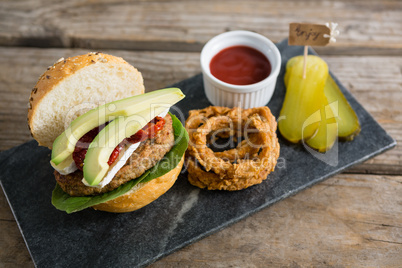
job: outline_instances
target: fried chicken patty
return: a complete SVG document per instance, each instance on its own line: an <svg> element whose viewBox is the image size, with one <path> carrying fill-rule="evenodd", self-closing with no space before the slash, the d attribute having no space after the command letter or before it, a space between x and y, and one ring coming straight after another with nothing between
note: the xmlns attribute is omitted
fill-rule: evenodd
<svg viewBox="0 0 402 268"><path fill-rule="evenodd" d="M127 161L123 167L118 171L110 183L102 188L86 186L82 181L83 177L83 171L78 170L71 174L63 175L56 171L54 173L57 182L65 192L72 196L97 195L111 191L123 184L142 175L147 170L153 167L163 158L166 153L170 151L174 144L174 139L172 123L172 119L169 114L164 117L165 123L163 129L159 132L156 135L153 139L148 139L140 144L140 145Z"/></svg>

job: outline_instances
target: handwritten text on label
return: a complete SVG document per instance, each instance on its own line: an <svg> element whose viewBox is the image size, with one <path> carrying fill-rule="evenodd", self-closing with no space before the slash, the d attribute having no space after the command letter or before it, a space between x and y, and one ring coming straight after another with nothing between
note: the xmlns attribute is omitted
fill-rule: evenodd
<svg viewBox="0 0 402 268"><path fill-rule="evenodd" d="M330 30L327 26L323 25L316 24L296 23L291 23L289 27L289 37L288 44L291 45L315 46L326 46L329 42L329 38L324 36L325 34L328 35L330 34Z"/></svg>

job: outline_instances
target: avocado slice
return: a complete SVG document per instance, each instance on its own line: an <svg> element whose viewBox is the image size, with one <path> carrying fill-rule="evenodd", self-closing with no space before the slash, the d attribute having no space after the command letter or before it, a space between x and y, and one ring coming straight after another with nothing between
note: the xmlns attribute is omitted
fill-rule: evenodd
<svg viewBox="0 0 402 268"><path fill-rule="evenodd" d="M179 88L165 88L167 89L162 89L116 101L100 106L86 113L75 119L63 133L57 137L53 144L51 161L56 165L58 165L66 159L74 150L76 144L81 137L92 129L109 121L115 117L132 115L141 111L148 110L151 108L150 107L154 108L155 104L164 104L166 110L166 105L171 106L185 97Z"/></svg>
<svg viewBox="0 0 402 268"><path fill-rule="evenodd" d="M83 170L84 178L88 185L95 186L99 184L106 174L109 168L108 161L111 154L116 146L125 138L134 134L144 127L150 120L167 109L166 105L156 105L151 109L144 110L127 117L121 116L112 121L102 129L92 142L89 147L85 157Z"/></svg>

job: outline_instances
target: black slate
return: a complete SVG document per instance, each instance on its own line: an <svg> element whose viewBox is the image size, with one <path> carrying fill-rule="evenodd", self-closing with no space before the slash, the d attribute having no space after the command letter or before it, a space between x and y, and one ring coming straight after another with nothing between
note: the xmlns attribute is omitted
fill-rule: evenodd
<svg viewBox="0 0 402 268"><path fill-rule="evenodd" d="M281 148L277 169L262 184L237 192L213 191L201 190L187 183L187 173L183 171L176 183L168 192L156 201L135 212L123 214L113 214L89 209L68 215L64 212L56 210L50 203L52 191L55 185L52 168L49 164L50 152L47 148L38 147L36 142L32 141L11 149L0 154L0 177L2 186L35 265L41 267L142 267L256 212L352 166L395 146L396 143L339 82L336 78L332 75L358 115L362 128L361 133L351 142L339 142L331 152L338 152L321 161L310 153L301 145L290 144L279 137ZM181 88L187 97L174 108L173 111L183 123L190 109L204 108L210 104L204 94L201 74L174 85ZM276 117L279 113L285 93L283 81L284 69L287 60L291 57L303 53L303 47L289 47L285 40L277 45L282 55L282 67L274 95L268 105Z"/></svg>

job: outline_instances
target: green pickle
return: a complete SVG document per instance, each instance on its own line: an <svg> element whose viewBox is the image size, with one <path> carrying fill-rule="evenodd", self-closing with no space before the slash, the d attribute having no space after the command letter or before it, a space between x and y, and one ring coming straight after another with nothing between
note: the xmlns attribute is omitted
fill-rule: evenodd
<svg viewBox="0 0 402 268"><path fill-rule="evenodd" d="M304 63L303 56L298 56L289 60L286 67L285 82L287 89L284 102L281 110L278 125L279 130L283 137L291 142L296 143L303 140L311 147L321 152L324 152L332 147L336 140L338 131L336 119L337 111L334 112L330 107L324 89L328 76L328 66L322 59L316 56L309 55L307 59L306 70L306 75L303 79L303 67Z"/></svg>
<svg viewBox="0 0 402 268"><path fill-rule="evenodd" d="M296 143L302 140L310 147L320 152L324 152L331 149L338 137L343 140L352 140L360 131L360 125L356 114L340 90L338 86L329 74L327 65L319 56L308 55L306 67L306 77L303 79L303 69L304 61L303 56L297 56L288 60L286 67L286 72L284 78L285 85L287 89L284 102L281 110L278 125L279 130L284 138L291 142Z"/></svg>
<svg viewBox="0 0 402 268"><path fill-rule="evenodd" d="M350 141L354 139L354 138L361 130L359 121L357 116L353 109L348 102L344 96L336 83L331 76L328 76L327 81L325 85L324 92L330 104L337 101L339 114L336 118L338 125L338 136L341 140Z"/></svg>
<svg viewBox="0 0 402 268"><path fill-rule="evenodd" d="M325 152L330 149L331 149L337 139L338 125L336 119L338 112L337 108L333 109L328 103L328 101L324 101L322 106L319 111L320 115L320 122L319 126L315 135L310 138L306 140L306 144L312 148L317 150L320 152Z"/></svg>

